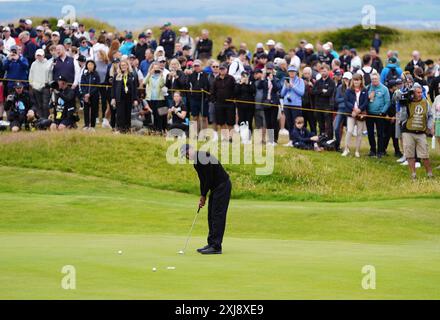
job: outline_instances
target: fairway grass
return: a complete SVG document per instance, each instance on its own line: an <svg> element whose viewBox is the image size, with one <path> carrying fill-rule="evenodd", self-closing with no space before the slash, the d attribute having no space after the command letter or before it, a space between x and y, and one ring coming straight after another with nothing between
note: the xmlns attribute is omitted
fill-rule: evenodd
<svg viewBox="0 0 440 320"><path fill-rule="evenodd" d="M201 256L194 250L204 244L207 226L206 209L202 210L186 255L176 254L183 246L196 209L197 199L194 195L154 189L125 182L64 172L0 166L0 299L361 299L440 299L440 265L440 211L437 198L408 199L338 203L261 201L249 199L232 200L229 213L223 256ZM65 290L61 288L62 269L67 264L76 268L77 290ZM376 267L376 290L364 290L361 285L363 275L361 271L366 264ZM159 271L151 272L155 266Z"/></svg>

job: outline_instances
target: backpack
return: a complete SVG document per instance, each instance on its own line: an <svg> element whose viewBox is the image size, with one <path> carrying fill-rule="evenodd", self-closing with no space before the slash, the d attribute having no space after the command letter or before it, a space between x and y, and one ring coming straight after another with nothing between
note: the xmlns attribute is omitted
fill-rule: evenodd
<svg viewBox="0 0 440 320"><path fill-rule="evenodd" d="M389 71L386 77L385 81L385 85L389 88L389 82L392 80L397 80L399 77L396 69L394 68L389 68Z"/></svg>
<svg viewBox="0 0 440 320"><path fill-rule="evenodd" d="M372 68L370 72L368 73L363 69L365 68L361 68L361 70L363 73L364 80L365 86L367 86L371 84L371 74L372 74L374 69Z"/></svg>

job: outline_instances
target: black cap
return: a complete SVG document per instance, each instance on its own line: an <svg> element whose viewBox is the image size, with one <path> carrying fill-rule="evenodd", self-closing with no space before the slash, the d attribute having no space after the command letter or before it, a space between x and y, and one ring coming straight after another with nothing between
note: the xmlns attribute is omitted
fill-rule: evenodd
<svg viewBox="0 0 440 320"><path fill-rule="evenodd" d="M191 47L187 45L186 45L184 46L183 47L183 51L187 50L191 50Z"/></svg>
<svg viewBox="0 0 440 320"><path fill-rule="evenodd" d="M60 75L57 79L57 81L62 81L67 82L66 76L65 78L63 75Z"/></svg>
<svg viewBox="0 0 440 320"><path fill-rule="evenodd" d="M219 69L228 69L228 67L229 67L227 63L222 63L221 65L220 63Z"/></svg>
<svg viewBox="0 0 440 320"><path fill-rule="evenodd" d="M24 86L24 84L22 82L18 81L14 83L14 88L23 88Z"/></svg>
<svg viewBox="0 0 440 320"><path fill-rule="evenodd" d="M79 62L86 62L87 60L85 56L83 55L79 55L77 59Z"/></svg>
<svg viewBox="0 0 440 320"><path fill-rule="evenodd" d="M120 59L118 58L114 58L112 61L112 63L119 63L120 61Z"/></svg>
<svg viewBox="0 0 440 320"><path fill-rule="evenodd" d="M254 71L254 73L263 73L263 70L260 68L256 68Z"/></svg>

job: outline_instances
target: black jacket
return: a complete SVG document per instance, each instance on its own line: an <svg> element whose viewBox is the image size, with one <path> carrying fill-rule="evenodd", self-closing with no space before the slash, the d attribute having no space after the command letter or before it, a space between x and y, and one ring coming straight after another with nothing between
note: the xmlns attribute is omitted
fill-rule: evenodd
<svg viewBox="0 0 440 320"><path fill-rule="evenodd" d="M86 70L85 69L81 77L81 81L79 89L79 92L82 98L85 94L90 94L91 96L95 96L100 93L99 92L99 87L94 85L100 85L100 78L97 72L95 71L91 72L91 73Z"/></svg>
<svg viewBox="0 0 440 320"><path fill-rule="evenodd" d="M124 90L124 83L123 79L118 79L117 75L113 80L112 87L111 98L116 100L116 103L119 104L122 98L122 90ZM132 73L129 73L127 81L127 84L129 95L131 98L131 102L138 99L138 94L137 81L135 77Z"/></svg>
<svg viewBox="0 0 440 320"><path fill-rule="evenodd" d="M194 163L194 167L197 172L200 182L200 190L201 196L205 197L209 191L213 191L220 185L228 181L229 180L229 176L223 168L219 161L208 153L200 151L196 153L197 159L198 160Z"/></svg>
<svg viewBox="0 0 440 320"><path fill-rule="evenodd" d="M188 86L190 90L204 90L209 92L210 87L209 85L208 74L202 71L202 72L198 73L194 72L188 76ZM202 97L202 93L198 92L189 93L192 98L200 98Z"/></svg>
<svg viewBox="0 0 440 320"><path fill-rule="evenodd" d="M405 70L410 72L412 76L414 76L414 72L415 66L413 62L413 60L412 60L406 65ZM422 60L418 60L417 65L419 67L425 70L425 64Z"/></svg>
<svg viewBox="0 0 440 320"><path fill-rule="evenodd" d="M219 76L214 80L213 87L211 91L211 97L213 101L219 104L227 104L232 102L227 101L227 99L233 99L235 92L235 86L236 82L234 77L228 74L227 73L223 79Z"/></svg>
<svg viewBox="0 0 440 320"><path fill-rule="evenodd" d="M60 90L59 92L55 94L55 103L53 103L54 114L54 118L58 121L69 119L73 117L76 111L75 91L69 87L64 90ZM60 113L60 116L57 114Z"/></svg>
<svg viewBox="0 0 440 320"><path fill-rule="evenodd" d="M332 107L331 102L334 95L335 89L335 83L329 76L326 80L322 79L322 78L316 82L313 88L313 93L315 101L315 105L316 109L325 110L331 110ZM328 90L324 93L323 90Z"/></svg>

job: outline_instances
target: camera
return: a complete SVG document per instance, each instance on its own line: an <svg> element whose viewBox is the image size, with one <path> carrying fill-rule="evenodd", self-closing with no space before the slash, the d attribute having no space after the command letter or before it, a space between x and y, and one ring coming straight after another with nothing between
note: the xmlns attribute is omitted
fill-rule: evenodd
<svg viewBox="0 0 440 320"><path fill-rule="evenodd" d="M57 81L54 81L50 83L50 88L54 90L59 90L59 85Z"/></svg>
<svg viewBox="0 0 440 320"><path fill-rule="evenodd" d="M414 99L414 89L411 88L403 92L401 90L397 96L397 99L400 103L405 105L411 103Z"/></svg>

